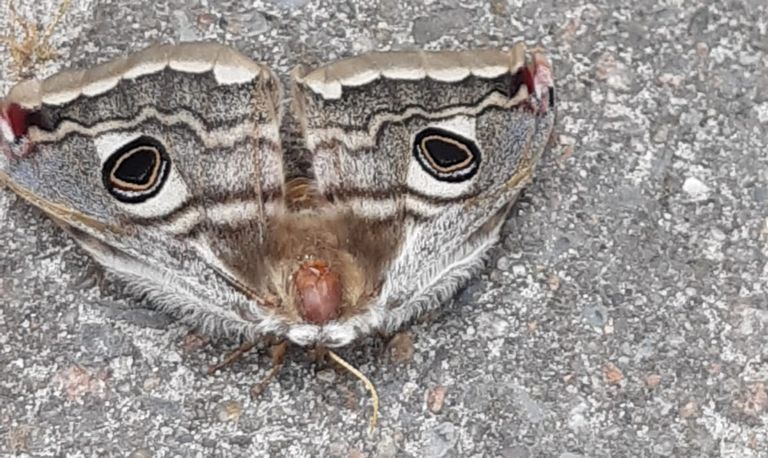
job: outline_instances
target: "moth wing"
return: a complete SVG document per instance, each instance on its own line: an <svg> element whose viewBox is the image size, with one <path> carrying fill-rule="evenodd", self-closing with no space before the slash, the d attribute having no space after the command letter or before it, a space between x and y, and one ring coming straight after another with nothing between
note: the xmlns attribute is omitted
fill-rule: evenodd
<svg viewBox="0 0 768 458"><path fill-rule="evenodd" d="M283 176L279 135L281 86L270 70L226 46L210 42L155 46L85 70L68 70L43 80L29 80L16 85L0 103L0 181L56 219L101 263L137 284L140 289L156 292L163 305L216 327L227 326L252 333L275 329L275 323L260 309L261 299L249 291L249 283L260 274L261 242L272 216L282 212Z"/></svg>
<svg viewBox="0 0 768 458"><path fill-rule="evenodd" d="M368 227L369 234L350 249L362 258L381 250L381 243L388 243L379 271L381 288L377 297L357 315L327 331L343 341L374 328L395 329L410 318L450 297L481 266L486 251L495 242L509 207L531 178L536 164L550 136L555 117L552 75L549 64L541 54L529 55L521 43L504 52L495 50L373 53L340 61L314 70L296 72L294 104L299 115L319 191L340 211L349 213L350 224Z"/></svg>

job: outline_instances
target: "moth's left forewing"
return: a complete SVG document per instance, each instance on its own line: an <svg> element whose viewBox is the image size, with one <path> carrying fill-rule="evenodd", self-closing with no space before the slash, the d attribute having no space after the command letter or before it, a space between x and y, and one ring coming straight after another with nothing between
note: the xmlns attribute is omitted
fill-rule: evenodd
<svg viewBox="0 0 768 458"><path fill-rule="evenodd" d="M227 47L210 42L157 46L84 70L63 71L44 80L29 80L16 85L1 102L0 128L4 132L0 144L5 154L3 173L18 186L22 186L49 202L67 205L84 213L116 224L129 220L170 220L174 210L184 206L192 195L230 194L260 192L282 193L282 156L279 150L279 81L269 70ZM148 195L142 205L127 205L123 200L111 198L103 187L102 166L119 147L142 135L157 138L172 155L172 168L183 182L172 192L165 188L156 190L168 196ZM268 143L273 147L263 150L259 147ZM190 227L170 227L181 231ZM76 188L84 191L76 196Z"/></svg>
<svg viewBox="0 0 768 458"><path fill-rule="evenodd" d="M495 242L508 208L531 178L537 161L549 138L554 123L553 82L549 63L540 55L529 55L521 44L504 51L371 53L296 75L294 101L301 118L318 186L327 199L351 215L350 221L361 220L396 233L397 241L391 244L380 273L382 287L368 308L336 325L340 336L345 328L361 333L372 327L394 329L413 316L446 300L480 266L489 247Z"/></svg>
<svg viewBox="0 0 768 458"><path fill-rule="evenodd" d="M209 328L228 328L252 334L276 329L275 321L261 306L262 298L252 292L251 284L257 282L262 240L273 216L282 213L283 177L279 136L281 87L278 79L270 70L226 46L211 42L153 46L88 69L64 71L44 80L32 80L16 85L0 103L0 176L14 191L58 220L100 263L127 279L140 290L152 292L158 303Z"/></svg>

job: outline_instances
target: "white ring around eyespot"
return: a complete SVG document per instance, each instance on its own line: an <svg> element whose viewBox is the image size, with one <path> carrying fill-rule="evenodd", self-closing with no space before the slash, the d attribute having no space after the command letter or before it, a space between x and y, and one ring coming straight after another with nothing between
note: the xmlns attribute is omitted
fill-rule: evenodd
<svg viewBox="0 0 768 458"><path fill-rule="evenodd" d="M452 182L440 181L425 171L416 158L411 155L408 172L407 183L409 188L429 196L453 198L467 194L474 182L475 177L462 182ZM476 137L476 118L469 116L457 116L430 123L427 127L438 128L455 133L474 142L482 153L482 148ZM411 135L411 144L415 140L416 132Z"/></svg>
<svg viewBox="0 0 768 458"><path fill-rule="evenodd" d="M151 218L160 217L169 214L184 204L189 198L189 190L176 168L173 158L173 151L167 151L171 159L170 164L171 169L165 182L157 194L142 202L134 203L125 203L121 202L110 195L111 201L121 210L133 216L144 218ZM94 144L102 167L109 157L125 145L142 136L142 133L107 133L94 138ZM162 139L155 138L162 143Z"/></svg>

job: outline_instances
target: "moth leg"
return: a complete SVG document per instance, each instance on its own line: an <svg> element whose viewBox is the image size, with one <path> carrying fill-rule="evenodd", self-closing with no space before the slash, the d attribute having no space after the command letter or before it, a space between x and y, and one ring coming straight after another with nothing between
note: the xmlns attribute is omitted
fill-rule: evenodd
<svg viewBox="0 0 768 458"><path fill-rule="evenodd" d="M325 347L321 345L315 345L310 351L310 355L316 365L320 366L327 363L328 359L328 352L329 350Z"/></svg>
<svg viewBox="0 0 768 458"><path fill-rule="evenodd" d="M104 269L99 265L94 262L89 260L89 264L81 275L75 280L74 285L77 289L87 289L95 286L99 288L100 291L104 291L105 287L108 283Z"/></svg>
<svg viewBox="0 0 768 458"><path fill-rule="evenodd" d="M216 364L209 366L207 371L208 375L212 375L219 370L234 363L242 357L252 349L256 345L255 342L249 342L245 342L237 349L228 355L220 362Z"/></svg>
<svg viewBox="0 0 768 458"><path fill-rule="evenodd" d="M272 367L268 375L260 382L251 389L251 396L254 398L262 394L268 385L280 371L283 367L287 348L287 340L283 340L272 345L270 349L272 361Z"/></svg>
<svg viewBox="0 0 768 458"><path fill-rule="evenodd" d="M378 329L380 330L375 331L377 337L374 341L374 349L379 350L385 349L390 339L392 338L393 334L382 329Z"/></svg>

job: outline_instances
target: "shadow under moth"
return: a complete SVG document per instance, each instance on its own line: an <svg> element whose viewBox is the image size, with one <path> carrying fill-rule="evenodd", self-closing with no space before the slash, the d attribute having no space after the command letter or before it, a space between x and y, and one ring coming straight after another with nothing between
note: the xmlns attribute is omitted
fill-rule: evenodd
<svg viewBox="0 0 768 458"><path fill-rule="evenodd" d="M0 103L0 182L56 220L97 262L151 298L153 303L209 334L235 336L250 342L265 335L302 346L338 348L374 332L392 333L427 310L437 308L481 268L515 199L531 180L536 165L551 136L555 120L552 71L545 57L518 44L507 50L367 53L313 69L296 69L288 96L273 71L228 47L210 42L155 46L89 69L64 71L42 80L34 79L18 83ZM300 122L300 135L310 165L309 176L285 180L286 143L280 135L284 109Z"/></svg>

